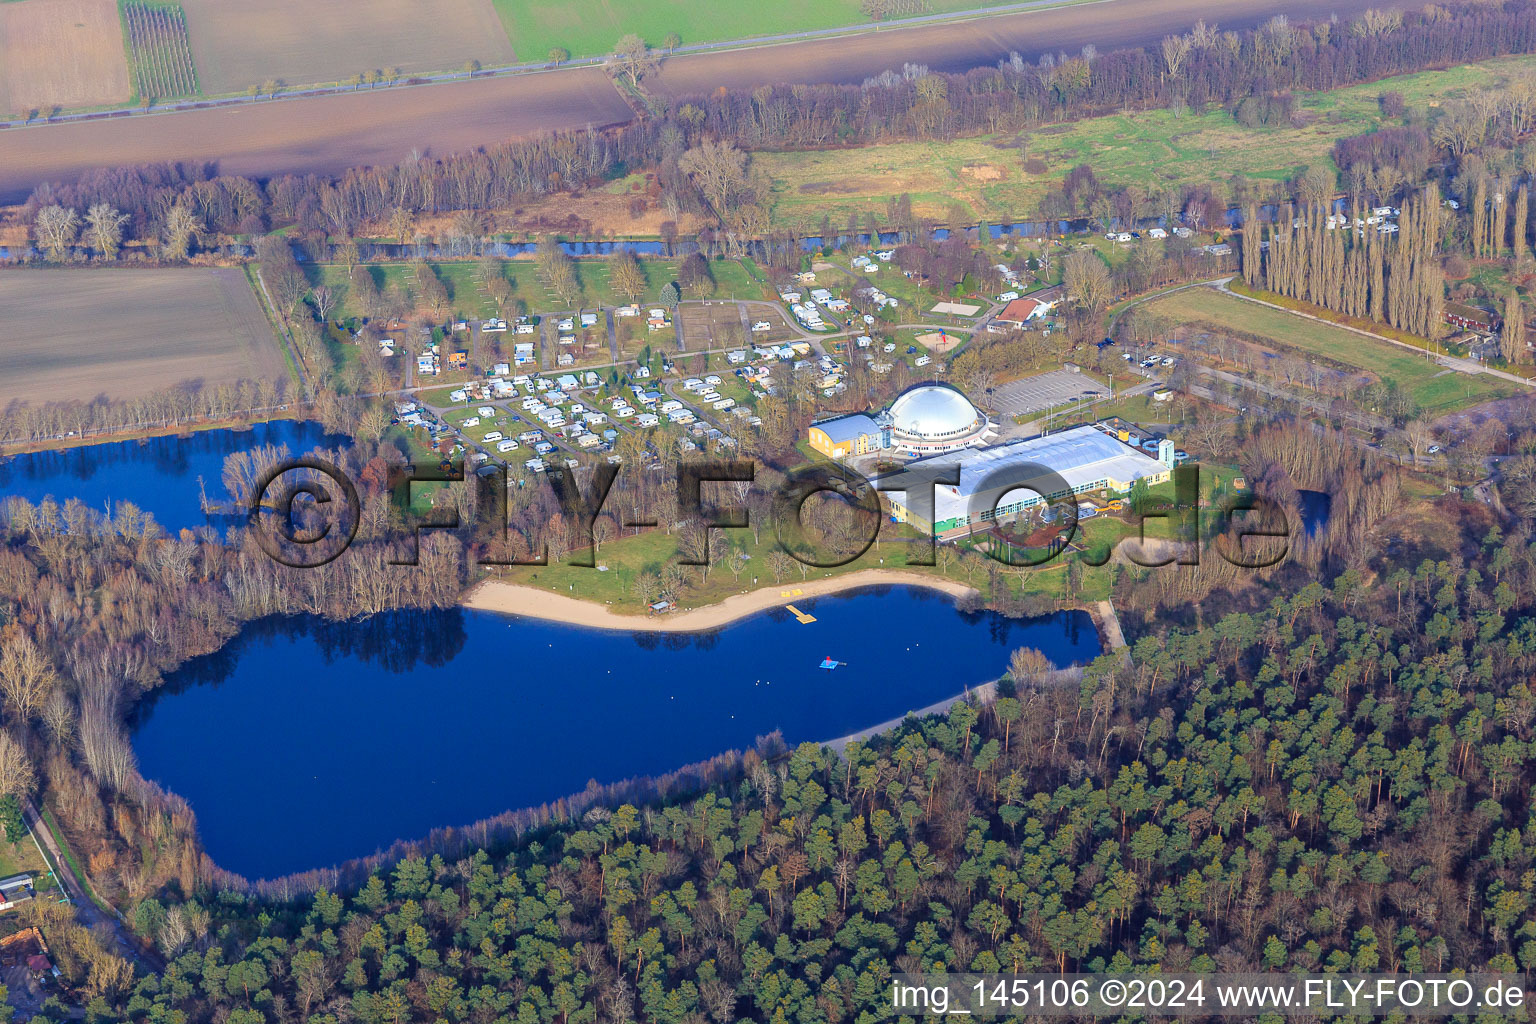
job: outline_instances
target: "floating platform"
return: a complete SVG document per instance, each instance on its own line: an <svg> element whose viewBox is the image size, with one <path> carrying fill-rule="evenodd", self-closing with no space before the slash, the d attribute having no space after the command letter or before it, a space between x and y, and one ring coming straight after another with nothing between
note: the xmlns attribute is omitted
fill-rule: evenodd
<svg viewBox="0 0 1536 1024"><path fill-rule="evenodd" d="M787 605L786 607L797 619L802 624L808 624L816 621L815 617L799 610L793 605Z"/></svg>
<svg viewBox="0 0 1536 1024"><path fill-rule="evenodd" d="M839 667L846 665L848 663L835 660L828 656L820 663L819 668L826 670L834 670Z"/></svg>

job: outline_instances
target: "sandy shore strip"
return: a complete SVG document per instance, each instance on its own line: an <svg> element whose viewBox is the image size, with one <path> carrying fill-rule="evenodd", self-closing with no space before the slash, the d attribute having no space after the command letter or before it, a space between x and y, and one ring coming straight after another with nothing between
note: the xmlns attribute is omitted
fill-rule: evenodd
<svg viewBox="0 0 1536 1024"><path fill-rule="evenodd" d="M533 587L492 580L485 581L468 591L461 603L468 608L569 623L594 628L649 632L701 632L719 628L732 622L769 609L861 587L889 585L921 586L960 598L973 589L954 581L911 572L870 569L801 583L788 582L732 596L717 604L652 616L623 614L601 605Z"/></svg>

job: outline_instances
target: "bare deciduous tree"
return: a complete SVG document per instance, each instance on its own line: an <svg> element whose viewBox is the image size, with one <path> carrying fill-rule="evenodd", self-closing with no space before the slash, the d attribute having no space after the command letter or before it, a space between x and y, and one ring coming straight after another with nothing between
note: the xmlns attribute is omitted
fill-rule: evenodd
<svg viewBox="0 0 1536 1024"><path fill-rule="evenodd" d="M336 302L336 295L328 286L320 285L311 291L311 298L322 321L328 320L330 312L334 309Z"/></svg>
<svg viewBox="0 0 1536 1024"><path fill-rule="evenodd" d="M1113 292L1113 281L1107 266L1097 253L1091 250L1080 250L1069 255L1063 262L1063 282L1069 296L1091 312L1102 310L1108 305Z"/></svg>
<svg viewBox="0 0 1536 1024"><path fill-rule="evenodd" d="M724 222L734 207L736 197L747 188L747 155L731 143L706 140L697 147L686 152L678 164L687 173L720 220Z"/></svg>
<svg viewBox="0 0 1536 1024"><path fill-rule="evenodd" d="M621 73L629 77L632 86L637 86L640 78L656 69L658 62L643 39L633 33L623 36L617 43L611 64Z"/></svg>
<svg viewBox="0 0 1536 1024"><path fill-rule="evenodd" d="M0 691L11 714L22 721L30 720L40 711L44 703L57 686L58 677L47 657L27 634L18 632L0 644Z"/></svg>
<svg viewBox="0 0 1536 1024"><path fill-rule="evenodd" d="M0 732L0 796L21 796L31 791L35 781L35 776L31 762L22 746L7 733Z"/></svg>
<svg viewBox="0 0 1536 1024"><path fill-rule="evenodd" d="M1035 648L1019 648L1012 653L1009 664L1009 674L1015 683L1022 687L1033 687L1042 682L1048 674L1054 671L1054 666L1044 654Z"/></svg>
<svg viewBox="0 0 1536 1024"><path fill-rule="evenodd" d="M121 245L123 234L123 227L130 218L106 202L94 203L89 209L86 218L85 240L105 259L114 259Z"/></svg>
<svg viewBox="0 0 1536 1024"><path fill-rule="evenodd" d="M1429 424L1422 420L1413 420L1406 424L1403 431L1404 440L1408 446L1413 463L1417 463L1421 451L1432 444L1433 436Z"/></svg>
<svg viewBox="0 0 1536 1024"><path fill-rule="evenodd" d="M611 276L611 283L616 290L625 295L633 302L646 288L645 275L636 258L632 253L625 251L616 257Z"/></svg>
<svg viewBox="0 0 1536 1024"><path fill-rule="evenodd" d="M1163 55L1169 76L1177 77L1191 49L1191 43L1188 37L1171 35L1164 38L1161 45Z"/></svg>
<svg viewBox="0 0 1536 1024"><path fill-rule="evenodd" d="M198 216L187 203L179 203L168 210L165 220L163 254L166 258L176 260L187 258L191 253L194 240L201 227Z"/></svg>
<svg viewBox="0 0 1536 1024"><path fill-rule="evenodd" d="M74 241L79 228L80 220L75 210L57 205L52 205L39 210L34 223L34 233L37 241L53 261L63 260L67 255L69 247Z"/></svg>
<svg viewBox="0 0 1536 1024"><path fill-rule="evenodd" d="M42 721L55 745L62 745L72 736L75 716L74 706L62 689L56 688L49 694L41 709Z"/></svg>

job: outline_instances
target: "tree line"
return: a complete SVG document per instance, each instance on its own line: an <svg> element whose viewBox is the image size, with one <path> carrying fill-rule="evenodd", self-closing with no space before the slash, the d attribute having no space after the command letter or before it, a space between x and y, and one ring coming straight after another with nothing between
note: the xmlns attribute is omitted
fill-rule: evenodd
<svg viewBox="0 0 1536 1024"><path fill-rule="evenodd" d="M1246 284L1333 309L1353 317L1369 318L1426 337L1436 337L1443 331L1444 282L1437 256L1442 209L1438 190L1432 186L1403 205L1394 233L1384 234L1376 223L1366 223L1368 212L1356 208L1338 215L1320 204L1298 211L1286 205L1277 222L1261 229L1257 212L1250 207L1242 237L1243 273Z"/></svg>

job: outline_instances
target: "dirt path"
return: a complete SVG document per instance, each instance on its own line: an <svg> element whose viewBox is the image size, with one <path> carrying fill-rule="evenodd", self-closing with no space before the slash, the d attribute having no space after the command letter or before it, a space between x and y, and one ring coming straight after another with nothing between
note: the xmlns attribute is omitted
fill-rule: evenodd
<svg viewBox="0 0 1536 1024"><path fill-rule="evenodd" d="M86 887L63 855L58 841L30 798L26 798L23 807L24 821L43 845L56 868L56 877L75 908L77 917L81 924L99 933L105 928L113 937L118 953L146 971L159 972L164 970L165 964L159 957L143 954L132 938L127 928L116 915L105 912L90 898Z"/></svg>
<svg viewBox="0 0 1536 1024"><path fill-rule="evenodd" d="M972 699L982 705L992 702L996 692L996 682L988 682L922 708L911 710L900 716L862 730L828 741L823 744L840 753L850 742L861 741L896 728L908 717L922 718L932 715L946 714L954 705L962 701ZM1056 670L1047 682L1052 685L1076 684L1081 678L1083 670L1079 665Z"/></svg>
<svg viewBox="0 0 1536 1024"><path fill-rule="evenodd" d="M1095 602L1092 611L1102 639L1109 650L1121 652L1122 664L1128 668L1131 664L1131 657L1116 610L1110 600Z"/></svg>
<svg viewBox="0 0 1536 1024"><path fill-rule="evenodd" d="M1218 290L1231 297L1359 335L1405 349L1419 356L1429 355L1448 370L1472 375L1487 374L1529 388L1536 386L1533 380L1488 366L1474 360L1432 352L1427 353L1425 349L1389 337L1233 291L1228 287L1233 278L1229 276L1211 284Z"/></svg>

